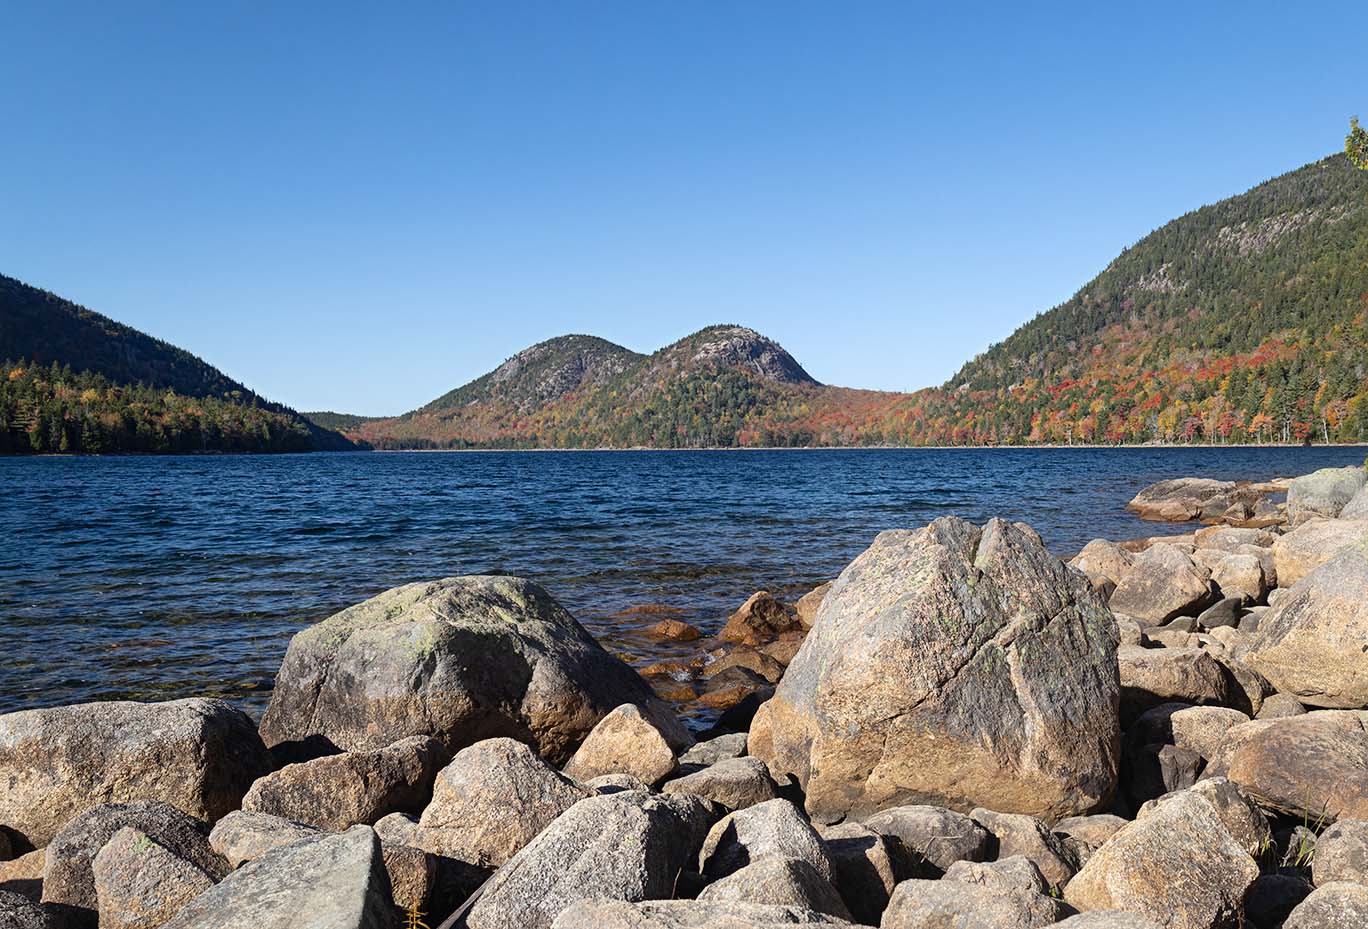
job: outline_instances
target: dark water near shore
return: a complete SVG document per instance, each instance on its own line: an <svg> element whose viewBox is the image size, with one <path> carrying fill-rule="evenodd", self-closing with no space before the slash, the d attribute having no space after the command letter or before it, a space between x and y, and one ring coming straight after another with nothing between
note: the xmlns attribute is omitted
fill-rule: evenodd
<svg viewBox="0 0 1368 929"><path fill-rule="evenodd" d="M994 514L1029 521L1058 554L1070 554L1096 535L1118 538L1183 530L1136 520L1121 508L1144 484L1174 476L1263 479L1363 461L1363 448L924 450L427 454L0 459L0 711L111 698L167 699L193 695L222 695L260 713L290 636L301 627L400 582L502 570L542 582L611 648L639 664L669 653L639 633L653 618L611 616L635 604L662 603L685 609L684 618L713 631L750 592L764 588L794 596L838 573L883 528L914 527L951 512L979 522Z"/></svg>

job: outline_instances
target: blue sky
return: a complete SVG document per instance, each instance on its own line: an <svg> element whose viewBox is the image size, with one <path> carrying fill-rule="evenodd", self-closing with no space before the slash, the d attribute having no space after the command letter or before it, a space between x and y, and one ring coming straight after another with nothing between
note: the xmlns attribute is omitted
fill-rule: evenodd
<svg viewBox="0 0 1368 929"><path fill-rule="evenodd" d="M565 332L591 332L646 352L713 322L744 322L777 339L823 382L903 390L939 383L978 351L1078 289L1124 247L1176 215L1338 150L1350 115L1367 111L1368 12L1361 3L972 5L854 2L561 2L414 4L6 3L0 86L0 269L189 349L270 397L297 406L386 415L412 408L482 373L527 344Z"/></svg>

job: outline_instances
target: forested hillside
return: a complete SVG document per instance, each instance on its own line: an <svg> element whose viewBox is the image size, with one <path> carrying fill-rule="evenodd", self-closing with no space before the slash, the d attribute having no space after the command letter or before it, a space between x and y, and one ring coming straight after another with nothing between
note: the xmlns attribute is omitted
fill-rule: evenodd
<svg viewBox="0 0 1368 929"><path fill-rule="evenodd" d="M77 453L132 452L255 451L266 452L353 448L354 444L338 433L309 422L289 408L266 400L192 354L61 298L8 277L0 276L0 453L68 452Z"/></svg>
<svg viewBox="0 0 1368 929"><path fill-rule="evenodd" d="M702 446L1355 441L1368 436L1368 176L1338 154L1176 219L1129 248L1066 303L1042 314L968 364L945 386L905 395L818 385L777 343L741 326L710 327L647 357L580 335L533 346L495 371L412 413L358 425L355 434L383 447L695 447Z"/></svg>

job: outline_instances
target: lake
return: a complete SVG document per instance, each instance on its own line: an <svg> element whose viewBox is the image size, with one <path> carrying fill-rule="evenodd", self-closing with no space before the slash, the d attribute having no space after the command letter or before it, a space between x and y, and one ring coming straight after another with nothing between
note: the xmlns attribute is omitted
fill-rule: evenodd
<svg viewBox="0 0 1368 929"><path fill-rule="evenodd" d="M196 695L222 696L260 715L291 634L337 610L400 583L460 574L508 571L541 582L611 649L639 664L671 653L639 633L653 618L613 616L634 604L661 603L685 609L683 618L712 631L752 592L766 588L791 599L835 575L883 529L920 526L940 515L957 514L978 522L994 515L1029 521L1057 554L1068 556L1097 535L1118 538L1183 531L1183 527L1140 522L1122 507L1146 483L1177 476L1262 479L1363 462L1363 448L985 449L350 454L0 459L0 712L100 699L167 699Z"/></svg>

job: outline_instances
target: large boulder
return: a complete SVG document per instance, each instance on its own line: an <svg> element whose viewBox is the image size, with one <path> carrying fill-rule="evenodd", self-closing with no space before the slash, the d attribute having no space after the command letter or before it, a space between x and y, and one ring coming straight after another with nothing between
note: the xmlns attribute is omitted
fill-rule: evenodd
<svg viewBox="0 0 1368 929"><path fill-rule="evenodd" d="M687 775L667 782L662 788L665 794L690 794L714 801L733 811L778 798L778 791L764 763L755 758L744 757L723 760Z"/></svg>
<svg viewBox="0 0 1368 929"><path fill-rule="evenodd" d="M1348 881L1368 885L1368 820L1343 820L1328 827L1317 839L1312 867L1314 882L1318 886L1337 881Z"/></svg>
<svg viewBox="0 0 1368 929"><path fill-rule="evenodd" d="M1304 523L1285 535L1279 537L1273 547L1277 583L1283 588L1290 588L1316 568L1332 559L1347 547L1368 542L1368 519L1323 519L1315 518ZM1270 596L1270 605L1276 605L1274 598Z"/></svg>
<svg viewBox="0 0 1368 929"><path fill-rule="evenodd" d="M448 757L441 743L427 736L411 736L379 750L340 753L286 766L256 781L243 799L243 810L268 814L337 832L359 823L372 825L384 816L395 812L420 813L431 797L433 779Z"/></svg>
<svg viewBox="0 0 1368 929"><path fill-rule="evenodd" d="M933 803L967 811L979 805L1055 819L1093 809L1109 799L1115 787L1118 744L1117 625L1084 576L1050 555L1030 527L994 519L981 529L952 516L915 531L888 531L844 570L824 600L813 630L752 726L749 753L764 760L779 780L792 775L804 789L812 818L828 822L902 803Z"/></svg>
<svg viewBox="0 0 1368 929"><path fill-rule="evenodd" d="M42 906L20 893L0 888L0 929L50 929L52 922L50 915Z"/></svg>
<svg viewBox="0 0 1368 929"><path fill-rule="evenodd" d="M1108 602L1111 609L1151 624L1161 624L1179 616L1196 615L1215 600L1210 571L1176 546L1160 542L1135 555L1130 568L1120 579Z"/></svg>
<svg viewBox="0 0 1368 929"><path fill-rule="evenodd" d="M21 850L46 846L68 821L100 804L150 800L164 801L192 816L212 821L237 808L254 780L271 769L270 758L250 718L221 700L186 699L161 703L101 702L0 714L0 822Z"/></svg>
<svg viewBox="0 0 1368 929"><path fill-rule="evenodd" d="M398 929L401 917L393 902L378 837L370 826L358 825L338 834L321 834L274 850L242 867L182 908L164 929Z"/></svg>
<svg viewBox="0 0 1368 929"><path fill-rule="evenodd" d="M698 900L706 902L726 901L785 905L824 913L847 920L851 918L846 905L829 880L821 876L811 863L801 858L770 856L758 860L733 873L710 884L698 896Z"/></svg>
<svg viewBox="0 0 1368 929"><path fill-rule="evenodd" d="M46 848L42 890L42 901L62 916L64 924L71 929L96 926L98 901L93 862L100 851L121 829L132 827L170 853L202 870L214 880L228 872L228 863L211 848L208 838L210 830L208 824L189 816L168 804L157 801L137 801L132 803L104 805L89 810L67 823Z"/></svg>
<svg viewBox="0 0 1368 929"><path fill-rule="evenodd" d="M591 794L589 789L570 780L538 757L525 745L507 737L481 741L460 751L438 775L430 804L425 808L409 843L433 853L483 867L496 867L505 863L562 814Z"/></svg>
<svg viewBox="0 0 1368 929"><path fill-rule="evenodd" d="M566 907L554 921L552 929L782 929L812 926L854 928L850 922L832 916L789 906L724 901L714 902L691 900L657 900L637 902L601 900L580 900Z"/></svg>
<svg viewBox="0 0 1368 929"><path fill-rule="evenodd" d="M688 862L699 808L678 797L664 798L635 790L583 799L555 821L496 872L466 916L468 929L547 929L560 912L578 900L601 899L636 901L671 897L678 874Z"/></svg>
<svg viewBox="0 0 1368 929"><path fill-rule="evenodd" d="M864 824L889 840L894 857L898 879L939 877L957 861L984 861L988 856L995 838L987 829L963 813L931 805L906 805L883 810L865 819Z"/></svg>
<svg viewBox="0 0 1368 929"><path fill-rule="evenodd" d="M1122 725L1129 726L1145 712L1163 704L1176 702L1194 705L1226 705L1233 701L1233 683L1225 668L1208 650L1194 647L1149 649L1137 646L1122 646L1118 653L1119 676L1121 687L1120 714Z"/></svg>
<svg viewBox="0 0 1368 929"><path fill-rule="evenodd" d="M678 763L670 738L634 704L624 704L611 711L598 722L564 768L564 773L575 780L584 781L606 774L633 774L648 784L655 784L677 769Z"/></svg>
<svg viewBox="0 0 1368 929"><path fill-rule="evenodd" d="M1333 821L1340 819L1368 819L1368 733L1361 718L1353 714L1322 711L1299 716L1249 723L1231 730L1232 735L1242 735L1232 749L1225 776L1236 783L1262 807L1295 817ZM1238 733L1248 728L1248 736Z"/></svg>
<svg viewBox="0 0 1368 929"><path fill-rule="evenodd" d="M944 879L935 881L912 879L901 883L896 887L880 924L883 929L991 929L1033 929L1054 924L1069 912L1059 900L1030 891L1007 891L1000 887Z"/></svg>
<svg viewBox="0 0 1368 929"><path fill-rule="evenodd" d="M1347 882L1335 882L1319 887L1303 900L1291 913L1283 924L1282 929L1355 929L1368 925L1368 886Z"/></svg>
<svg viewBox="0 0 1368 929"><path fill-rule="evenodd" d="M707 878L715 880L733 873L756 861L769 857L799 858L808 862L824 880L834 881L834 868L823 840L793 804L785 799L776 799L725 815L709 831L699 856L699 871Z"/></svg>
<svg viewBox="0 0 1368 929"><path fill-rule="evenodd" d="M1294 479L1289 486L1287 497L1287 516L1294 526L1315 517L1338 518L1345 507L1365 485L1365 479L1368 475L1362 465L1342 468L1325 468Z"/></svg>
<svg viewBox="0 0 1368 929"><path fill-rule="evenodd" d="M272 850L315 836L321 831L317 827L295 822L265 813L235 811L217 822L209 833L209 842L212 849L228 861L231 867L236 868L248 861L256 860Z"/></svg>
<svg viewBox="0 0 1368 929"><path fill-rule="evenodd" d="M1247 852L1230 836L1210 801L1189 791L1158 804L1115 834L1097 850L1064 890L1065 901L1080 910L1123 909L1147 916L1169 929L1240 929L1243 897L1259 874L1259 868Z"/></svg>
<svg viewBox="0 0 1368 929"><path fill-rule="evenodd" d="M1243 661L1262 674L1281 693L1295 695L1302 704L1330 708L1368 707L1368 545L1351 545L1301 579L1258 623L1242 655Z"/></svg>
<svg viewBox="0 0 1368 929"><path fill-rule="evenodd" d="M334 747L350 751L378 749L411 735L431 735L453 752L482 739L505 735L528 743L549 761L563 763L602 717L622 703L635 703L662 728L677 751L687 746L690 736L635 671L607 652L542 588L518 577L468 576L400 586L349 608L297 634L291 641L260 729L267 744L282 750Z"/></svg>
<svg viewBox="0 0 1368 929"><path fill-rule="evenodd" d="M1180 522L1196 519L1213 519L1221 517L1237 500L1240 488L1236 483L1203 478L1178 478L1158 482L1144 488L1126 505L1126 509L1147 520Z"/></svg>
<svg viewBox="0 0 1368 929"><path fill-rule="evenodd" d="M214 886L214 878L202 868L172 852L136 828L124 827L118 831L94 858L92 867L98 904L98 924L101 929L155 929L170 920L184 905Z"/></svg>

